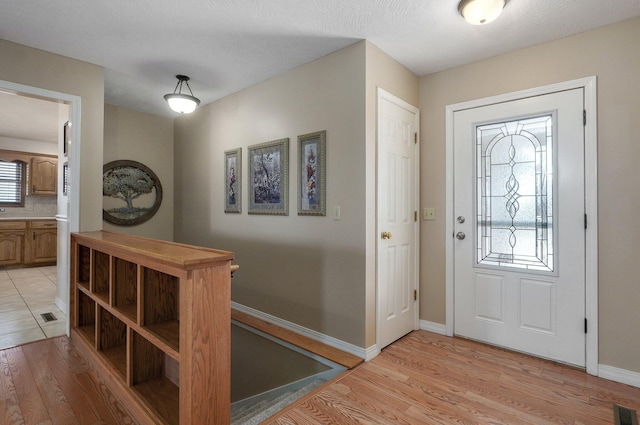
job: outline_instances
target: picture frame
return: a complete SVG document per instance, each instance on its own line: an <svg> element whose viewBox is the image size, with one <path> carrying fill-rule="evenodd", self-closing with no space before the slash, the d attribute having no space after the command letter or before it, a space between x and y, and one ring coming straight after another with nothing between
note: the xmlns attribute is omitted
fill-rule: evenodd
<svg viewBox="0 0 640 425"><path fill-rule="evenodd" d="M103 219L112 224L129 226L144 223L153 217L161 205L163 194L162 188L159 178L150 168L143 164L132 160L116 160L103 165Z"/></svg>
<svg viewBox="0 0 640 425"><path fill-rule="evenodd" d="M247 147L248 148L249 184L248 196L249 200L248 214L281 215L288 215L289 143L289 138L285 138Z"/></svg>
<svg viewBox="0 0 640 425"><path fill-rule="evenodd" d="M298 136L298 215L321 216L326 216L326 130L316 132Z"/></svg>
<svg viewBox="0 0 640 425"><path fill-rule="evenodd" d="M224 177L225 187L224 198L225 200L224 213L241 213L242 187L242 148L231 150L224 151Z"/></svg>

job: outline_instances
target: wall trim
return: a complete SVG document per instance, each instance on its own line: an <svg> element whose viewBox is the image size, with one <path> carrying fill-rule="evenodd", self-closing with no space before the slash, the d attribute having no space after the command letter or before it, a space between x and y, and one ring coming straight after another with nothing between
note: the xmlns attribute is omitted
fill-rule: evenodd
<svg viewBox="0 0 640 425"><path fill-rule="evenodd" d="M443 324L438 323L424 320L420 320L420 329L441 335L446 335L446 326Z"/></svg>
<svg viewBox="0 0 640 425"><path fill-rule="evenodd" d="M618 368L611 366L599 364L598 367L598 376L602 378L610 380L640 388L640 373Z"/></svg>
<svg viewBox="0 0 640 425"><path fill-rule="evenodd" d="M271 315L233 301L231 301L231 308L235 309L242 312L301 335L364 359L368 361L377 355L379 352L376 345L365 349L335 338Z"/></svg>

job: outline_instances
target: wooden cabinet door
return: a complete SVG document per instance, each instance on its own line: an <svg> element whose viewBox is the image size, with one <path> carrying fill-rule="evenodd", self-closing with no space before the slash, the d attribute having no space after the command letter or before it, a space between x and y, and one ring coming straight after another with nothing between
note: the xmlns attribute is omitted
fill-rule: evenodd
<svg viewBox="0 0 640 425"><path fill-rule="evenodd" d="M30 256L28 263L46 263L55 262L57 259L57 223L54 221L33 221L30 226Z"/></svg>
<svg viewBox="0 0 640 425"><path fill-rule="evenodd" d="M57 195L57 158L49 157L33 157L31 160L31 194L36 195Z"/></svg>
<svg viewBox="0 0 640 425"><path fill-rule="evenodd" d="M22 263L23 259L24 232L0 232L0 266L4 266L18 264Z"/></svg>

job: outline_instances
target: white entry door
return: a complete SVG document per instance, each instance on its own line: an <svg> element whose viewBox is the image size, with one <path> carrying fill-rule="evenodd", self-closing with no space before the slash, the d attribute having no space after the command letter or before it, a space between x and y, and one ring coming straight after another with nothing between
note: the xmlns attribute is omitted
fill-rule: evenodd
<svg viewBox="0 0 640 425"><path fill-rule="evenodd" d="M417 306L418 250L419 225L417 220L419 185L418 165L419 147L417 142L418 120L418 109L381 89L378 89L377 169L378 173L377 242L377 317L377 346L382 348L417 328Z"/></svg>
<svg viewBox="0 0 640 425"><path fill-rule="evenodd" d="M459 111L454 113L454 251L455 334L574 365L585 366L585 221L583 88L563 91Z"/></svg>

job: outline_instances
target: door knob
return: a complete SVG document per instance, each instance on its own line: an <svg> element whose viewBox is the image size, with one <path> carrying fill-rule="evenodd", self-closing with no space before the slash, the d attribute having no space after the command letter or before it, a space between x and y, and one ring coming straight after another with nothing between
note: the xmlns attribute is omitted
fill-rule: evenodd
<svg viewBox="0 0 640 425"><path fill-rule="evenodd" d="M465 239L466 236L464 232L459 232L454 236L458 239L461 240Z"/></svg>
<svg viewBox="0 0 640 425"><path fill-rule="evenodd" d="M382 231L381 238L384 239L390 239L392 235L391 236L391 232L388 232L384 231L383 233Z"/></svg>

